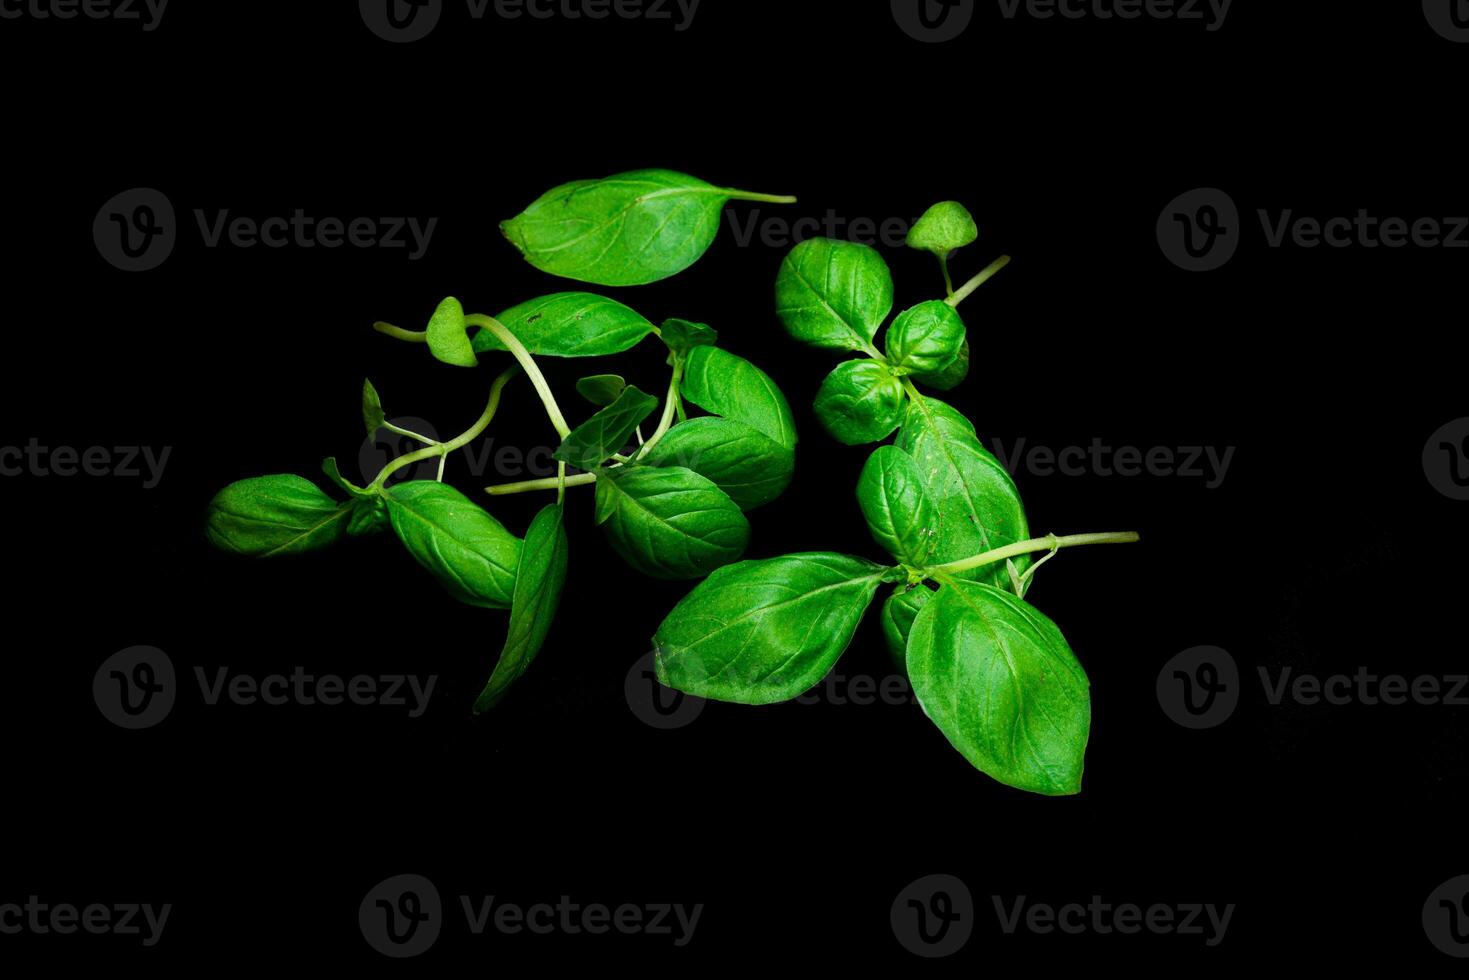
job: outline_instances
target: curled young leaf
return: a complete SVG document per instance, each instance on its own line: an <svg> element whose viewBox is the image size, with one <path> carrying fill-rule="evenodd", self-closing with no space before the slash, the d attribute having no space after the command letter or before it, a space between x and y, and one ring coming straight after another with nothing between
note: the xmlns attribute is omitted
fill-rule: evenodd
<svg viewBox="0 0 1469 980"><path fill-rule="evenodd" d="M739 559L748 544L750 528L747 520L733 500L708 479L686 468L635 465L604 471L596 482L596 522L603 527L612 546L635 568L651 577L663 579L699 578L722 566Z"/></svg>
<svg viewBox="0 0 1469 980"><path fill-rule="evenodd" d="M633 386L627 386L610 405L597 413L589 420L571 431L554 453L554 458L583 470L592 470L623 449L636 429L658 407L658 400Z"/></svg>
<svg viewBox="0 0 1469 980"><path fill-rule="evenodd" d="M216 495L209 505L206 532L211 543L223 550L258 557L271 557L317 550L340 540L347 530L351 509L351 504L338 504L312 482L295 475L276 475L247 479L231 484Z"/></svg>
<svg viewBox="0 0 1469 980"><path fill-rule="evenodd" d="M788 332L796 339L816 347L870 351L872 339L892 308L894 291L890 269L877 251L869 246L823 238L813 238L801 243L784 260L777 281L777 312Z"/></svg>
<svg viewBox="0 0 1469 980"><path fill-rule="evenodd" d="M686 399L706 411L749 425L787 449L794 449L798 439L789 403L779 388L767 374L749 361L722 349L709 346L697 346L688 355L681 391Z"/></svg>
<svg viewBox="0 0 1469 980"><path fill-rule="evenodd" d="M957 750L977 768L1008 786L1048 795L1069 795L1080 791L1091 712L1087 677L1056 625L1031 605L1007 592L982 583L957 581L945 585L914 619L907 646L906 666L920 705Z"/></svg>
<svg viewBox="0 0 1469 980"><path fill-rule="evenodd" d="M435 311L427 327L427 343L434 357L447 364L463 367L476 367L478 362L474 348L468 336L468 328L463 307L456 298L450 297L444 300Z"/></svg>
<svg viewBox="0 0 1469 980"><path fill-rule="evenodd" d="M981 444L970 421L952 407L936 399L926 397L910 403L895 445L914 459L938 511L940 534L931 561L936 564L954 561L1029 538L1027 519L1016 485L999 461ZM965 573L965 577L1004 587L1009 580L1003 565L993 564ZM1016 559L1023 569L1030 559Z"/></svg>
<svg viewBox="0 0 1469 980"><path fill-rule="evenodd" d="M347 533L353 538L379 534L390 525L385 499L378 494L356 497L350 504L351 508Z"/></svg>
<svg viewBox="0 0 1469 980"><path fill-rule="evenodd" d="M386 417L378 393L369 378L364 383L362 397L362 409L363 419L368 438L373 438L386 423Z"/></svg>
<svg viewBox="0 0 1469 980"><path fill-rule="evenodd" d="M527 532L516 572L507 638L494 671L474 706L475 714L484 712L499 702L513 683L524 673L543 645L553 622L566 576L568 559L568 543L564 528L564 511L561 505L549 505L538 513Z"/></svg>
<svg viewBox="0 0 1469 980"><path fill-rule="evenodd" d="M352 497L365 498L377 498L377 493L358 486L345 479L341 474L338 462L334 457L328 457L323 461L322 468L323 472L333 483Z"/></svg>
<svg viewBox="0 0 1469 980"><path fill-rule="evenodd" d="M921 584L914 586L901 586L888 597L881 610L881 624L892 661L899 671L906 674L906 650L912 625L919 612L934 596L933 590Z"/></svg>
<svg viewBox="0 0 1469 980"><path fill-rule="evenodd" d="M411 481L394 486L387 491L388 516L394 530L411 555L438 580L453 597L464 603L482 608L505 609L511 605L517 567L521 554L521 541L484 510L452 487L432 481Z"/></svg>
<svg viewBox="0 0 1469 980"><path fill-rule="evenodd" d="M966 379L970 368L970 344L966 337L961 345L958 356L941 370L924 373L916 373L912 375L913 380L936 390L947 391L956 387Z"/></svg>
<svg viewBox="0 0 1469 980"><path fill-rule="evenodd" d="M605 407L612 404L623 392L627 386L625 379L616 374L603 374L581 378L576 383L576 390L585 399L594 405Z"/></svg>
<svg viewBox="0 0 1469 980"><path fill-rule="evenodd" d="M939 527L937 510L928 495L923 475L913 458L896 446L882 446L873 452L864 467L857 488L857 497L874 540L898 560L914 568L924 568L936 546Z"/></svg>
<svg viewBox="0 0 1469 980"><path fill-rule="evenodd" d="M906 243L909 247L934 253L942 257L957 249L972 243L978 239L978 228L970 212L961 204L951 201L945 201L930 207L909 232Z"/></svg>
<svg viewBox="0 0 1469 980"><path fill-rule="evenodd" d="M766 704L792 699L811 689L824 678L848 646L887 569L860 558L828 553L808 553L742 562L716 571L678 604L661 625L655 637L655 669L660 683L691 695L746 704Z"/></svg>
<svg viewBox="0 0 1469 980"><path fill-rule="evenodd" d="M743 510L747 511L773 500L787 488L794 474L795 455L792 450L775 442L751 426L729 419L699 416L673 426L658 443L639 457L639 462L647 465L685 467L711 480Z"/></svg>
<svg viewBox="0 0 1469 980"><path fill-rule="evenodd" d="M577 181L557 187L540 197L521 214L501 224L501 230L532 265L552 275L610 286L640 285L665 279L691 266L707 251L716 236L725 204L734 197L764 198L724 189L674 171L653 169L625 173L602 179Z"/></svg>
<svg viewBox="0 0 1469 980"><path fill-rule="evenodd" d="M712 346L717 343L718 335L716 331L707 325L679 319L670 319L665 322L660 329L661 338L673 353L683 355L700 346Z"/></svg>
<svg viewBox="0 0 1469 980"><path fill-rule="evenodd" d="M609 298L585 292L564 292L537 298L504 311L496 317L534 356L585 357L615 354L632 348L655 329L652 323L627 306ZM472 339L475 352L504 351L504 344L488 329L480 329Z"/></svg>
<svg viewBox="0 0 1469 980"><path fill-rule="evenodd" d="M897 317L885 336L885 348L890 362L917 375L939 374L959 357L966 342L966 327L957 310L942 301L929 301L906 310Z"/></svg>
<svg viewBox="0 0 1469 980"><path fill-rule="evenodd" d="M846 361L830 373L818 391L814 405L816 415L828 432L839 441L848 445L860 445L880 441L893 432L903 421L905 392L901 382L885 363L870 359Z"/></svg>

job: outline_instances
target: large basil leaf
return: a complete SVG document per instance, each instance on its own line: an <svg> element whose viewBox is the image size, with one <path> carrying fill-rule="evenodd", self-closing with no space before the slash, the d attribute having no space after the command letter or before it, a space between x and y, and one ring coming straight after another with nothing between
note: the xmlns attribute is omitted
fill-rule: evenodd
<svg viewBox="0 0 1469 980"><path fill-rule="evenodd" d="M598 412L589 420L571 431L554 453L554 458L584 470L592 470L623 449L636 429L658 406L658 400L633 386L627 386L612 404Z"/></svg>
<svg viewBox="0 0 1469 980"><path fill-rule="evenodd" d="M931 252L942 257L957 249L972 243L978 238L978 228L970 212L961 204L951 201L945 201L930 207L914 225L907 235L906 244L910 247Z"/></svg>
<svg viewBox="0 0 1469 980"><path fill-rule="evenodd" d="M928 494L923 475L914 459L896 446L883 446L874 451L865 465L858 482L857 497L874 540L898 560L915 568L924 568L936 546L939 527L937 510Z"/></svg>
<svg viewBox="0 0 1469 980"><path fill-rule="evenodd" d="M516 217L501 224L501 230L533 266L553 275L610 286L640 285L665 279L689 267L705 253L716 237L723 209L733 194L698 179L668 170L640 170L597 180L572 182L550 190Z"/></svg>
<svg viewBox="0 0 1469 980"><path fill-rule="evenodd" d="M1013 480L996 458L981 445L970 421L950 406L932 398L911 401L895 444L914 458L938 511L940 532L932 563L947 563L1030 538L1025 512ZM1009 579L1003 564L994 564L968 572L964 576L1004 587ZM1022 569L1028 565L1028 558L1016 560Z"/></svg>
<svg viewBox="0 0 1469 980"><path fill-rule="evenodd" d="M710 480L687 468L634 465L605 471L597 481L596 520L604 529L612 545L633 567L654 578L671 579L698 578L741 557L749 541L750 526L735 502Z"/></svg>
<svg viewBox="0 0 1469 980"><path fill-rule="evenodd" d="M654 330L652 323L625 305L608 298L586 292L564 292L537 298L504 311L495 318L503 325L534 355L569 357L603 356L625 351L633 347ZM481 328L472 340L475 352L504 351L504 345L489 330Z"/></svg>
<svg viewBox="0 0 1469 980"><path fill-rule="evenodd" d="M338 504L312 482L296 475L276 475L248 479L231 484L216 495L209 505L206 532L210 542L223 550L258 557L271 557L317 550L340 540L347 531L352 511L352 503Z"/></svg>
<svg viewBox="0 0 1469 980"><path fill-rule="evenodd" d="M934 592L924 585L901 587L889 596L882 608L880 620L891 658L896 668L906 673L906 650L912 625L921 609L933 598Z"/></svg>
<svg viewBox="0 0 1469 980"><path fill-rule="evenodd" d="M829 374L818 391L814 404L815 413L825 429L837 440L848 445L860 445L880 441L893 432L903 421L905 392L901 382L885 363L871 359L845 361Z"/></svg>
<svg viewBox="0 0 1469 980"><path fill-rule="evenodd" d="M970 368L971 356L969 342L966 338L961 345L958 356L943 369L933 372L912 375L914 380L936 390L947 391L956 387L966 379Z"/></svg>
<svg viewBox="0 0 1469 980"><path fill-rule="evenodd" d="M981 583L955 581L947 585L918 613L911 630L906 653L907 669L920 705L949 740L973 765L1006 785L1051 796L1079 793L1091 715L1087 677L1055 624L1029 604L1007 592Z"/></svg>
<svg viewBox="0 0 1469 980"><path fill-rule="evenodd" d="M792 450L775 442L753 427L733 420L714 417L699 417L674 425L658 443L638 458L640 462L654 466L685 467L711 480L743 510L749 510L774 500L788 487L794 474L795 455Z"/></svg>
<svg viewBox="0 0 1469 980"><path fill-rule="evenodd" d="M387 491L388 516L394 530L412 556L441 582L451 596L467 604L484 608L503 609L511 606L517 566L521 555L521 541L484 510L453 488L433 481L411 481L394 486Z"/></svg>
<svg viewBox="0 0 1469 980"><path fill-rule="evenodd" d="M818 347L870 351L872 339L893 306L893 282L888 266L877 251L868 246L816 237L799 244L784 260L777 281L777 311L788 332L799 341Z"/></svg>
<svg viewBox="0 0 1469 980"><path fill-rule="evenodd" d="M793 450L798 440L792 413L786 397L768 375L746 359L713 346L696 346L689 352L681 388L683 397L704 410L751 426L786 448Z"/></svg>
<svg viewBox="0 0 1469 980"><path fill-rule="evenodd" d="M885 336L885 349L891 363L919 375L940 373L959 357L966 340L966 327L957 310L942 301L929 301L906 310L897 317Z"/></svg>
<svg viewBox="0 0 1469 980"><path fill-rule="evenodd" d="M860 558L828 553L806 553L740 563L714 572L675 607L657 631L655 669L661 683L690 695L746 704L764 704L793 699L813 687L826 676L850 642L887 569Z"/></svg>
<svg viewBox="0 0 1469 980"><path fill-rule="evenodd" d="M481 713L500 701L510 686L524 673L543 645L554 619L567 572L568 544L564 528L564 514L561 505L550 505L541 510L533 520L525 537L521 560L517 565L507 638L497 665L485 688L476 701L474 712Z"/></svg>
<svg viewBox="0 0 1469 980"><path fill-rule="evenodd" d="M465 314L461 304L456 298L450 297L443 301L432 316L427 328L427 342L431 352L438 360L454 366L475 367L478 363L474 348L469 338Z"/></svg>

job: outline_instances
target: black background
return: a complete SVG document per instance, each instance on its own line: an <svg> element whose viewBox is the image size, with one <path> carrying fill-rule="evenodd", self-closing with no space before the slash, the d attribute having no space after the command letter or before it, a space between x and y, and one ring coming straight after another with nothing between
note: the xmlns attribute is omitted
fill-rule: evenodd
<svg viewBox="0 0 1469 980"><path fill-rule="evenodd" d="M705 1L690 31L652 22L470 21L456 3L429 40L392 46L369 34L352 5L180 3L152 34L119 22L0 20L7 122L5 445L172 447L159 487L119 478L7 478L6 842L0 901L174 903L162 944L148 951L121 937L0 936L0 957L141 957L183 968L246 961L386 967L357 931L357 902L387 875L426 874L453 907L444 938L414 967L516 969L533 963L915 965L887 925L892 898L913 879L942 871L965 879L979 906L975 938L940 970L1077 962L1190 964L1393 962L1451 966L1424 938L1418 915L1430 890L1465 869L1459 806L1466 788L1463 707L1268 705L1254 671L1461 673L1464 506L1434 491L1419 459L1430 432L1462 414L1463 251L1266 248L1255 209L1418 218L1466 214L1457 93L1469 53L1431 32L1417 6L1236 4L1219 32L1197 23L1004 19L986 3L961 39L921 45L897 29L886 5ZM911 218L945 197L970 205L983 235L954 261L960 278L1004 252L1015 262L965 305L976 367L951 400L991 439L1047 446L1236 447L1226 480L1016 475L1036 533L1139 529L1142 545L1068 552L1049 564L1029 597L1061 625L1091 679L1095 714L1082 795L1052 800L1010 791L970 768L913 705L711 705L686 729L656 732L628 710L623 679L687 584L652 583L627 570L592 527L589 493L571 501L571 576L552 638L502 709L474 724L467 709L497 657L506 617L455 605L385 537L288 564L246 564L211 553L200 532L204 504L230 480L357 459L361 378L373 377L392 415L425 418L449 435L476 417L491 375L446 367L370 331L378 318L417 327L445 294L487 313L568 285L526 266L496 226L561 181L655 165L802 200L790 209L734 204L735 217ZM794 345L773 317L772 282L785 248L738 244L727 222L711 253L675 280L611 293L650 317L705 320L783 386L802 430L796 484L753 518L752 557L823 548L877 557L851 492L867 451L838 446L817 426L809 404L834 357ZM705 903L693 944L674 950L666 937L467 936L455 895L538 901ZM432 708L419 720L387 708L203 706L191 672L226 665L237 671L437 675ZM402 250L203 248L193 209L240 214L440 218L426 258L410 263ZM1004 935L989 896L1058 903L1237 902L1228 937ZM103 719L88 692L100 661L134 643L162 647L186 678L186 697L157 729L125 733ZM1241 251L1221 271L1190 275L1162 257L1153 226L1171 198L1197 186L1226 189L1245 216ZM181 215L180 245L159 270L126 275L100 258L89 229L103 201L132 186L163 190ZM1187 732L1159 710L1154 680L1169 657L1203 643L1229 649L1246 677L1241 709L1219 729ZM529 388L518 383L491 431L498 445L543 446L552 434ZM940 288L930 257L888 248L902 309ZM872 616L837 669L881 677L890 669ZM663 359L646 345L613 364L648 391L664 386ZM569 388L586 365L545 365L569 413L586 413ZM492 507L517 532L545 499L515 498ZM470 493L480 484L453 462L448 479Z"/></svg>

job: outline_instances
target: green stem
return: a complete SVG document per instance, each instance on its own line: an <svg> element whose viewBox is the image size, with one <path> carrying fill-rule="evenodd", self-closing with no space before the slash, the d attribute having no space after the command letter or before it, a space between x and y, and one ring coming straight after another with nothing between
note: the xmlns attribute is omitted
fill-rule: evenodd
<svg viewBox="0 0 1469 980"><path fill-rule="evenodd" d="M955 294L951 275L949 267L947 255L939 255L938 258L941 265L944 280L946 289L946 296L952 298Z"/></svg>
<svg viewBox="0 0 1469 980"><path fill-rule="evenodd" d="M1049 535L1045 537L1018 542L963 559L926 569L926 573L937 576L958 574L1025 554L1083 545L1132 543L1140 540L1137 532L1101 532L1063 536Z"/></svg>
<svg viewBox="0 0 1469 980"><path fill-rule="evenodd" d="M389 431L415 440L425 445L432 446L440 445L436 440L395 425L389 422L385 422L383 427Z"/></svg>
<svg viewBox="0 0 1469 980"><path fill-rule="evenodd" d="M519 371L520 367L511 367L499 375L493 383L486 409L476 423L463 433L448 442L433 445L390 461L367 489L376 490L382 488L393 473L405 467L426 459L443 457L467 445L483 433L497 413L504 387Z"/></svg>
<svg viewBox="0 0 1469 980"><path fill-rule="evenodd" d="M680 399L681 382L685 365L683 356L675 358L668 394L665 401L664 410L657 429L640 448L637 455L641 456L651 451L672 426Z"/></svg>
<svg viewBox="0 0 1469 980"><path fill-rule="evenodd" d="M505 484L487 487L486 492L493 496L501 496L548 490L559 490L562 486L570 487L594 484L598 477L593 472L566 477L562 480L561 476L522 482Z"/></svg>
<svg viewBox="0 0 1469 980"><path fill-rule="evenodd" d="M1005 255L997 259L950 296L946 301L951 307L956 307L982 285L1010 263L1012 257Z"/></svg>
<svg viewBox="0 0 1469 980"><path fill-rule="evenodd" d="M553 426L563 441L568 436L571 430L560 410L548 384L529 352L508 328L492 317L480 314L472 314L465 317L466 325L479 326L490 331L518 361L538 393Z"/></svg>
<svg viewBox="0 0 1469 980"><path fill-rule="evenodd" d="M427 343L427 331L418 332L406 330L384 322L376 322L373 327L377 331L391 337L413 343Z"/></svg>
<svg viewBox="0 0 1469 980"><path fill-rule="evenodd" d="M793 196L773 195L749 192L728 188L721 188L722 193L729 195L732 199L745 201L782 204L792 204L797 203L797 198Z"/></svg>

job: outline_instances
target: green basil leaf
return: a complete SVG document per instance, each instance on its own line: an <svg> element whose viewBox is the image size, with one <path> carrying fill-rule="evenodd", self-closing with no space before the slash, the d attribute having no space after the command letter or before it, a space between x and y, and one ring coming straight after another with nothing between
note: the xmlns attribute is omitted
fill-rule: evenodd
<svg viewBox="0 0 1469 980"><path fill-rule="evenodd" d="M747 511L773 500L787 488L793 476L795 463L794 451L775 442L753 427L733 420L714 417L699 417L674 425L659 442L639 457L639 462L653 466L685 467L711 480L743 510Z"/></svg>
<svg viewBox="0 0 1469 980"><path fill-rule="evenodd" d="M468 329L463 308L457 299L449 297L442 302L433 315L427 327L427 342L433 356L444 363L462 367L475 367L478 363L474 348L468 336Z"/></svg>
<svg viewBox="0 0 1469 980"><path fill-rule="evenodd" d="M942 301L929 301L908 309L899 315L887 332L885 346L890 363L916 374L940 373L958 358L966 341L966 327L957 310Z"/></svg>
<svg viewBox="0 0 1469 980"><path fill-rule="evenodd" d="M350 537L360 537L374 535L382 532L389 524L386 501L376 493L355 498L350 504L351 510L347 532Z"/></svg>
<svg viewBox="0 0 1469 980"><path fill-rule="evenodd" d="M586 422L572 430L554 453L554 458L583 470L593 470L625 447L636 429L658 406L658 400L633 386L628 386L609 406L603 409Z"/></svg>
<svg viewBox="0 0 1469 980"><path fill-rule="evenodd" d="M338 461L333 457L328 457L323 461L322 468L324 473L332 482L351 496L361 498L376 498L376 493L357 486L344 478L340 471Z"/></svg>
<svg viewBox="0 0 1469 980"><path fill-rule="evenodd" d="M914 568L924 568L936 547L939 528L937 509L928 495L923 474L911 456L895 446L883 446L873 452L863 469L857 488L858 500L874 540L898 560Z"/></svg>
<svg viewBox="0 0 1469 980"><path fill-rule="evenodd" d="M886 364L871 359L845 361L829 374L818 391L814 405L816 415L828 432L839 441L848 445L860 445L880 441L893 432L903 422L905 393L901 382Z"/></svg>
<svg viewBox="0 0 1469 980"><path fill-rule="evenodd" d="M929 208L909 232L906 243L909 247L932 252L941 256L947 256L950 252L974 242L978 237L978 228L970 212L961 204L947 200Z"/></svg>
<svg viewBox="0 0 1469 980"><path fill-rule="evenodd" d="M777 281L777 311L788 332L799 341L818 347L867 351L874 337L893 305L893 281L887 265L878 252L869 246L815 237L799 244L784 260Z"/></svg>
<svg viewBox="0 0 1469 980"><path fill-rule="evenodd" d="M432 481L410 481L394 486L387 491L388 516L395 532L412 556L439 580L452 596L463 603L484 608L501 609L510 608L518 563L521 555L521 541L478 505L450 486Z"/></svg>
<svg viewBox="0 0 1469 980"><path fill-rule="evenodd" d="M964 381L968 374L970 366L970 344L966 338L960 348L959 355L947 366L939 371L911 375L914 380L934 389L944 391L951 390Z"/></svg>
<svg viewBox="0 0 1469 980"><path fill-rule="evenodd" d="M897 669L906 674L906 651L913 622L921 610L934 596L934 592L925 585L911 587L901 587L889 596L882 608L880 619L890 656Z"/></svg>
<svg viewBox="0 0 1469 980"><path fill-rule="evenodd" d="M676 354L685 354L697 347L716 345L718 337L717 332L707 325L679 319L670 319L665 322L660 329L662 341Z"/></svg>
<svg viewBox="0 0 1469 980"><path fill-rule="evenodd" d="M625 351L635 346L655 329L652 323L625 305L608 298L586 292L566 292L540 297L506 310L496 317L533 355L565 357L603 356ZM481 328L472 340L475 352L504 351L504 345L488 330Z"/></svg>
<svg viewBox="0 0 1469 980"><path fill-rule="evenodd" d="M765 704L793 699L821 683L849 644L887 569L860 558L828 553L807 553L743 562L717 570L674 608L655 634L655 671L663 685L700 697L747 704Z"/></svg>
<svg viewBox="0 0 1469 980"><path fill-rule="evenodd" d="M688 356L681 388L682 396L703 410L749 425L784 447L794 449L798 439L790 406L784 394L766 373L747 360L716 347L702 346L693 349Z"/></svg>
<svg viewBox="0 0 1469 980"><path fill-rule="evenodd" d="M906 417L895 444L917 462L930 496L938 508L940 534L932 563L952 562L1030 537L1024 508L1013 480L996 458L982 446L970 421L950 406L931 397L909 403ZM997 563L965 573L965 577L988 582L1003 588L1009 580L1005 568ZM1024 568L1029 562L1028 557L1017 561Z"/></svg>
<svg viewBox="0 0 1469 980"><path fill-rule="evenodd" d="M277 475L247 479L231 484L216 495L209 505L206 532L211 543L223 550L258 557L272 557L321 549L341 539L347 530L351 512L351 504L339 504L313 483L297 475Z"/></svg>
<svg viewBox="0 0 1469 980"><path fill-rule="evenodd" d="M550 190L516 217L501 224L501 230L533 266L552 275L609 286L641 285L665 279L693 265L713 243L730 193L698 179L668 170L640 170L597 180L573 182Z"/></svg>
<svg viewBox="0 0 1469 980"><path fill-rule="evenodd" d="M605 407L612 404L623 392L627 386L625 379L616 374L604 374L586 377L577 381L576 389L580 395L592 404Z"/></svg>
<svg viewBox="0 0 1469 980"><path fill-rule="evenodd" d="M507 638L498 662L485 688L476 701L474 709L476 714L484 712L500 701L508 689L525 671L543 646L555 616L567 573L568 543L564 527L564 514L561 505L549 505L541 510L533 520L525 537L521 560L517 565Z"/></svg>
<svg viewBox="0 0 1469 980"><path fill-rule="evenodd" d="M373 438L386 423L386 417L378 393L369 379L364 381L362 397L362 411L364 423L369 438Z"/></svg>
<svg viewBox="0 0 1469 980"><path fill-rule="evenodd" d="M596 486L596 520L604 529L612 546L635 568L652 577L662 579L700 578L721 566L739 559L749 543L750 525L736 504L711 481L687 468L632 465L602 472Z"/></svg>
<svg viewBox="0 0 1469 980"><path fill-rule="evenodd" d="M1080 791L1091 714L1088 679L1056 625L1029 604L1004 591L982 583L956 582L944 586L915 618L907 647L907 669L921 707L957 750L977 768L1008 786L1048 795L1069 795Z"/></svg>

